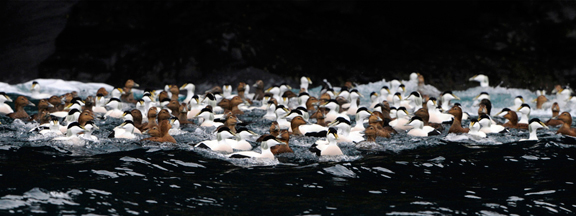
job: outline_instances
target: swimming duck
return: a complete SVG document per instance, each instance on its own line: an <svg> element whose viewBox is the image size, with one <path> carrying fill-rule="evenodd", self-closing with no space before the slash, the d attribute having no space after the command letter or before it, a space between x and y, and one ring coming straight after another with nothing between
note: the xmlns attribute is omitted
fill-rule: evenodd
<svg viewBox="0 0 576 216"><path fill-rule="evenodd" d="M320 106L321 107L326 108L329 110L325 115L325 119L323 119L327 122L331 122L335 120L339 114L339 111L340 107L336 101L336 100L331 99L327 101L327 102Z"/></svg>
<svg viewBox="0 0 576 216"><path fill-rule="evenodd" d="M486 133L482 131L480 131L481 127L481 125L479 124L477 119L472 118L470 121L469 128L470 129L468 133L476 138L486 138Z"/></svg>
<svg viewBox="0 0 576 216"><path fill-rule="evenodd" d="M524 103L524 104L521 105L516 111L521 114L521 117L517 125L517 128L520 129L528 129L529 119L531 111L531 109L529 105Z"/></svg>
<svg viewBox="0 0 576 216"><path fill-rule="evenodd" d="M32 115L31 118L31 119L36 121L38 122L42 121L41 120L40 116L41 118L42 111L46 110L47 112L48 108L49 108L54 106L47 101L49 100L44 99L40 99L37 106L36 106L38 109L38 113Z"/></svg>
<svg viewBox="0 0 576 216"><path fill-rule="evenodd" d="M171 127L168 132L169 135L174 135L178 134L182 132L180 128L180 122L178 118L174 116L172 116L169 120Z"/></svg>
<svg viewBox="0 0 576 216"><path fill-rule="evenodd" d="M413 113L415 111L421 108L422 108L423 103L423 99L420 93L416 91L412 91L408 97L407 96L404 104L403 102L404 108L405 106L407 110Z"/></svg>
<svg viewBox="0 0 576 216"><path fill-rule="evenodd" d="M346 114L351 115L355 115L358 109L359 98L364 96L361 95L356 88L350 91L349 99L350 97L350 105L347 111L346 110Z"/></svg>
<svg viewBox="0 0 576 216"><path fill-rule="evenodd" d="M235 115L241 115L245 113L243 111L239 109L239 105L244 103L244 100L239 96L233 96L231 100L230 101L230 108L231 112Z"/></svg>
<svg viewBox="0 0 576 216"><path fill-rule="evenodd" d="M448 112L448 113L453 115L454 117L452 124L449 130L449 133L468 133L470 129L468 128L463 128L461 124L462 115L462 111L460 107L458 106L453 106Z"/></svg>
<svg viewBox="0 0 576 216"><path fill-rule="evenodd" d="M304 120L302 116L295 116L291 121L291 127L293 135L302 135L307 136L324 137L328 130L328 128L317 124L309 124Z"/></svg>
<svg viewBox="0 0 576 216"><path fill-rule="evenodd" d="M537 98L532 101L535 102L536 102L536 109L543 109L545 106L545 104L548 104L547 106L549 106L549 104L547 102L549 101L545 95L545 90L540 90L536 91L538 92Z"/></svg>
<svg viewBox="0 0 576 216"><path fill-rule="evenodd" d="M361 132L359 131L351 132L351 125L350 121L343 116L342 117L338 117L335 121L330 124L330 126L337 128L338 137L337 142L352 142L356 143L360 142L364 140L364 138Z"/></svg>
<svg viewBox="0 0 576 216"><path fill-rule="evenodd" d="M439 131L444 131L444 126L443 128L442 124L434 123L430 123L429 120L429 114L427 108L420 108L413 114L416 116L420 117L424 123L424 125L423 129L427 131L431 131L435 129Z"/></svg>
<svg viewBox="0 0 576 216"><path fill-rule="evenodd" d="M66 131L65 136L61 136L57 137L51 140L56 141L66 141L72 144L81 144L81 139L77 135L83 132L87 132L87 130L79 124L76 122L72 122L74 123L69 124Z"/></svg>
<svg viewBox="0 0 576 216"><path fill-rule="evenodd" d="M278 106L275 111L276 117L276 119L275 119L278 123L281 129L289 129L290 127L290 123L286 118L286 116L289 112L289 110L282 105L278 105Z"/></svg>
<svg viewBox="0 0 576 216"><path fill-rule="evenodd" d="M100 128L93 122L95 121L90 120L85 123L84 128L85 129L84 133L79 135L80 138L86 140L90 141L97 142L99 141L97 137L91 134L94 130L98 130Z"/></svg>
<svg viewBox="0 0 576 216"><path fill-rule="evenodd" d="M410 120L409 114L405 107L400 107L396 113L396 119L393 120L389 122L389 125L393 127L396 131L405 131L409 130L413 128L410 124L409 126L408 123Z"/></svg>
<svg viewBox="0 0 576 216"><path fill-rule="evenodd" d="M200 105L200 101L198 95L194 95L188 103L189 109L188 107L187 119L192 119L202 110L202 106Z"/></svg>
<svg viewBox="0 0 576 216"><path fill-rule="evenodd" d="M45 93L40 93L40 85L37 81L33 81L31 88L31 98L36 99L47 99L51 97L53 95Z"/></svg>
<svg viewBox="0 0 576 216"><path fill-rule="evenodd" d="M222 94L223 98L230 99L233 97L232 92L232 88L231 84L224 84L222 88Z"/></svg>
<svg viewBox="0 0 576 216"><path fill-rule="evenodd" d="M112 133L107 137L110 138L114 138L131 139L135 139L136 137L136 135L134 133L135 126L131 120L125 120L122 124L113 129Z"/></svg>
<svg viewBox="0 0 576 216"><path fill-rule="evenodd" d="M563 120L562 122L561 120L554 118L558 116L560 112L560 108L557 102L554 102L554 103L551 108L552 112L552 118L547 121L546 124L548 126L556 126L561 125L563 124Z"/></svg>
<svg viewBox="0 0 576 216"><path fill-rule="evenodd" d="M39 133L45 136L60 136L65 134L60 130L61 126L56 118L52 120L50 120L49 125L46 126L48 127L38 127L42 129L40 129Z"/></svg>
<svg viewBox="0 0 576 216"><path fill-rule="evenodd" d="M397 79L394 79L390 81L389 90L394 91L392 95L392 92L389 94L388 95L386 99L388 101L393 101L393 97L396 92L401 84Z"/></svg>
<svg viewBox="0 0 576 216"><path fill-rule="evenodd" d="M194 146L197 148L201 148L212 149L210 150L226 153L232 153L233 151L231 145L226 141L230 138L232 138L236 136L236 134L231 131L228 127L224 126L218 128L216 136L216 140L206 140L199 143Z"/></svg>
<svg viewBox="0 0 576 216"><path fill-rule="evenodd" d="M364 125L364 121L368 121L367 120L370 116L372 113L365 107L361 107L357 110L356 114L355 119L356 122L355 125L351 130L352 131L364 131L365 129Z"/></svg>
<svg viewBox="0 0 576 216"><path fill-rule="evenodd" d="M120 99L124 102L135 104L136 102L136 100L134 98L133 91L132 93L132 88L139 87L139 84L135 83L132 79L128 79L125 83L125 85L123 89L123 93L120 97Z"/></svg>
<svg viewBox="0 0 576 216"><path fill-rule="evenodd" d="M82 126L86 126L84 125L89 121L93 121L95 119L94 116L93 112L89 110L83 110L77 118L77 122Z"/></svg>
<svg viewBox="0 0 576 216"><path fill-rule="evenodd" d="M255 88L255 92L253 98L252 96L252 100L256 100L259 101L263 99L264 95L264 84L262 80L257 80L255 84L252 86Z"/></svg>
<svg viewBox="0 0 576 216"><path fill-rule="evenodd" d="M310 147L310 150L318 156L332 156L343 155L342 150L338 147L337 142L338 138L339 139L336 129L331 127L328 132L326 136L326 140L319 140L314 144Z"/></svg>
<svg viewBox="0 0 576 216"><path fill-rule="evenodd" d="M286 144L277 140L275 137L271 136L266 136L261 143L260 147L261 151L260 153L253 151L247 151L237 152L227 155L227 157L232 158L255 158L270 159L274 159L274 154L272 153L270 148L273 146L281 144Z"/></svg>
<svg viewBox="0 0 576 216"><path fill-rule="evenodd" d="M272 100L268 100L270 101L267 101L267 106L266 113L262 118L274 121L277 117L276 116L275 110L276 112L276 106Z"/></svg>
<svg viewBox="0 0 576 216"><path fill-rule="evenodd" d="M48 100L49 103L53 105L53 107L49 107L48 109L51 113L59 111L62 111L64 108L65 102L63 101L63 97L61 96L52 95Z"/></svg>
<svg viewBox="0 0 576 216"><path fill-rule="evenodd" d="M163 120L169 120L172 116L169 111L168 109L161 109L157 116L157 121L159 122Z"/></svg>
<svg viewBox="0 0 576 216"><path fill-rule="evenodd" d="M557 130L557 134L561 134L569 136L576 137L576 128L573 128L571 127L572 123L572 118L570 113L568 112L563 112L558 116L556 118L563 121L564 122L562 126Z"/></svg>
<svg viewBox="0 0 576 216"><path fill-rule="evenodd" d="M388 86L383 86L380 90L379 92L378 99L377 98L378 103L382 103L381 102L386 100L387 102L388 100L388 98L391 93L391 92Z"/></svg>
<svg viewBox="0 0 576 216"><path fill-rule="evenodd" d="M300 90L301 94L303 92L308 92L308 88L311 83L312 85L312 82L310 78L311 77L302 76L300 80Z"/></svg>
<svg viewBox="0 0 576 216"><path fill-rule="evenodd" d="M115 98L120 99L123 94L124 96L125 92L122 88L115 88L111 91L110 96L111 94L111 98Z"/></svg>
<svg viewBox="0 0 576 216"><path fill-rule="evenodd" d="M398 107L402 106L401 101L402 103L402 96L400 92L396 92L392 97L392 103L393 107Z"/></svg>
<svg viewBox="0 0 576 216"><path fill-rule="evenodd" d="M437 107L437 103L436 98L432 97L427 101L427 107L429 115L429 122L431 123L440 124L450 122L454 117L453 115L448 113L448 114L440 112Z"/></svg>
<svg viewBox="0 0 576 216"><path fill-rule="evenodd" d="M530 134L528 139L520 139L519 141L538 140L537 133L537 129L542 128L549 129L544 123L537 118L534 118L530 120L529 126L529 130Z"/></svg>
<svg viewBox="0 0 576 216"><path fill-rule="evenodd" d="M0 92L0 113L3 114L7 114L12 113L14 112L12 108L7 104L4 103L7 102L12 102L12 99L4 92Z"/></svg>
<svg viewBox="0 0 576 216"><path fill-rule="evenodd" d="M200 126L205 127L210 127L214 126L217 127L223 124L218 122L214 122L214 114L213 114L211 109L207 108L205 108L201 110L201 112L195 117L199 117L203 119L202 124L201 122Z"/></svg>
<svg viewBox="0 0 576 216"><path fill-rule="evenodd" d="M151 135L151 137L146 138L141 140L141 141L148 140L156 142L161 142L161 143L165 142L176 143L176 140L170 135L169 131L170 131L172 126L170 122L168 120L164 120L159 123L159 125L154 125L150 128L148 129L147 134Z"/></svg>
<svg viewBox="0 0 576 216"><path fill-rule="evenodd" d="M107 111L105 115L103 116L107 117L118 118L122 118L123 116L122 106L123 106L121 101L117 98L112 98L108 101L110 102L107 102L106 107L110 108L112 110Z"/></svg>
<svg viewBox="0 0 576 216"><path fill-rule="evenodd" d="M441 97L442 107L443 110L447 110L451 109L450 101L454 99L456 100L460 100L460 98L452 93L452 91L445 91L442 95Z"/></svg>
<svg viewBox="0 0 576 216"><path fill-rule="evenodd" d="M279 144L272 147L271 148L272 153L275 155L276 155L284 153L293 153L293 150L292 150L289 145L290 135L289 131L284 129L282 130L280 130L280 134L277 137L278 141L279 141L286 144Z"/></svg>
<svg viewBox="0 0 576 216"><path fill-rule="evenodd" d="M504 117L507 121L501 126L503 126L507 128L518 128L518 117L516 112L507 108L505 108L496 115L497 116Z"/></svg>
<svg viewBox="0 0 576 216"><path fill-rule="evenodd" d="M482 92L474 98L473 106L477 106L483 99L487 99L490 100L490 96L488 92Z"/></svg>
<svg viewBox="0 0 576 216"><path fill-rule="evenodd" d="M14 106L16 111L7 115L9 117L13 119L19 119L28 121L30 120L30 116L28 114L24 109L25 106L36 106L28 100L29 99L24 96L18 96L14 102Z"/></svg>
<svg viewBox="0 0 576 216"><path fill-rule="evenodd" d="M244 128L240 128L237 130L235 139L227 139L226 141L233 149L245 151L250 150L252 149L252 145L246 140L253 140L254 136L258 135L254 132L243 127Z"/></svg>
<svg viewBox="0 0 576 216"><path fill-rule="evenodd" d="M376 138L378 133L378 131L375 127L375 126L370 125L361 133L363 133L365 137L365 141L363 142L376 142Z"/></svg>
<svg viewBox="0 0 576 216"><path fill-rule="evenodd" d="M186 97L183 102L187 104L192 100L195 95L194 90L195 92L195 85L193 83L189 82L188 83L184 83L179 89L180 90L186 90L187 94L186 93Z"/></svg>
<svg viewBox="0 0 576 216"><path fill-rule="evenodd" d="M514 105L510 107L508 107L512 110L518 110L525 102L522 96L519 95L515 97L514 101ZM525 121L528 122L528 120Z"/></svg>
<svg viewBox="0 0 576 216"><path fill-rule="evenodd" d="M501 125L493 124L492 121L489 116L484 114L485 115L481 115L478 120L478 123L482 126L480 130L485 133L504 133L509 132L505 127Z"/></svg>
<svg viewBox="0 0 576 216"><path fill-rule="evenodd" d="M481 87L488 87L489 85L489 81L488 77L482 74L477 74L479 75L475 75L468 80L470 81L474 81L479 82Z"/></svg>
<svg viewBox="0 0 576 216"><path fill-rule="evenodd" d="M423 120L419 117L414 115L406 125L408 125L412 127L412 128L407 134L411 136L424 137L436 135L442 134L438 131L434 129L432 131L424 130L424 124Z"/></svg>

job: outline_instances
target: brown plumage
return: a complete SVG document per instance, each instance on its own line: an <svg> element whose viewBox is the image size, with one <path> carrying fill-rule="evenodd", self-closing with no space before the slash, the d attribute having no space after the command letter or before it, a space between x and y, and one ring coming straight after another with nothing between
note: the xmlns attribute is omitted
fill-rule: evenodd
<svg viewBox="0 0 576 216"><path fill-rule="evenodd" d="M505 116L504 114L504 118L508 120L509 121L505 123L501 126L503 126L507 128L518 128L518 117L516 112L512 110L510 110Z"/></svg>
<svg viewBox="0 0 576 216"><path fill-rule="evenodd" d="M375 126L370 125L364 130L365 141L370 142L375 142L378 135L378 131Z"/></svg>
<svg viewBox="0 0 576 216"><path fill-rule="evenodd" d="M541 95L539 96L535 99L536 101L536 109L542 109L543 104L548 101L548 100L545 95Z"/></svg>
<svg viewBox="0 0 576 216"><path fill-rule="evenodd" d="M289 130L283 129L281 130L280 131L280 135L277 136L278 140L287 144L283 144L272 146L270 149L273 154L276 155L284 153L293 153L293 151L290 147L288 143L289 143L290 135L288 131Z"/></svg>
<svg viewBox="0 0 576 216"><path fill-rule="evenodd" d="M384 124L382 120L378 115L379 114L373 114L376 112L373 112L371 116L369 118L369 125L373 127L377 130L376 135L382 137L390 138L391 137L391 133L395 133L396 131L390 127L388 126L383 126L383 124Z"/></svg>
<svg viewBox="0 0 576 216"><path fill-rule="evenodd" d="M262 142L263 139L267 136L271 135L275 137L277 137L280 133L280 129L279 125L277 121L273 121L269 129L269 133L261 136L255 141L258 142Z"/></svg>
<svg viewBox="0 0 576 216"><path fill-rule="evenodd" d="M429 113L427 108L421 108L415 112L414 115L419 117L422 118L423 122L424 122L424 126L428 126L432 127L437 130L442 131L444 131L444 127L442 124L434 123L429 123Z"/></svg>
<svg viewBox="0 0 576 216"><path fill-rule="evenodd" d="M62 96L58 96L52 95L48 100L49 103L53 105L53 107L49 107L48 110L48 111L52 112L61 111L64 109L64 103L62 100Z"/></svg>
<svg viewBox="0 0 576 216"><path fill-rule="evenodd" d="M144 124L142 123L143 117L141 111L137 109L132 109L130 112L133 118L133 123L135 127L142 131L146 130L146 124Z"/></svg>
<svg viewBox="0 0 576 216"><path fill-rule="evenodd" d="M224 123L224 126L228 127L232 132L236 133L236 125L238 122L238 120L236 116L230 112L228 112L225 116L226 119Z"/></svg>
<svg viewBox="0 0 576 216"><path fill-rule="evenodd" d="M558 116L560 112L560 108L557 102L555 102L552 106L551 108L552 112L552 118L548 120L545 124L548 126L558 126L563 124L564 122L561 120L553 118L557 116Z"/></svg>
<svg viewBox="0 0 576 216"><path fill-rule="evenodd" d="M40 99L37 106L38 110L38 113L34 114L31 118L33 120L37 120L35 121L39 122L41 121L40 117L41 118L42 111L47 110L51 105L52 107L54 106L47 101L49 100L44 99Z"/></svg>
<svg viewBox="0 0 576 216"><path fill-rule="evenodd" d="M240 96L235 96L230 100L230 104L231 112L235 115L240 115L245 113L237 107L239 106L239 105L245 102L244 101Z"/></svg>
<svg viewBox="0 0 576 216"><path fill-rule="evenodd" d="M264 84L262 80L258 80L254 85L255 89L255 93L253 98L251 99L256 100L262 100L262 99L264 96Z"/></svg>
<svg viewBox="0 0 576 216"><path fill-rule="evenodd" d="M137 85L132 79L128 79L125 83L125 85L123 88L124 94L122 94L120 99L124 102L135 104L137 102L134 98L132 91L132 88L137 87L138 87L138 83Z"/></svg>
<svg viewBox="0 0 576 216"><path fill-rule="evenodd" d="M187 117L188 111L188 107L186 103L181 103L179 109L179 115L177 117L181 125L182 124L194 124L193 122L188 120Z"/></svg>
<svg viewBox="0 0 576 216"><path fill-rule="evenodd" d="M98 89L96 93L97 95L101 94L102 96L106 96L108 95L108 91L103 87L102 87Z"/></svg>
<svg viewBox="0 0 576 216"><path fill-rule="evenodd" d="M246 83L242 82L239 82L239 84L237 88L238 94L238 96L242 99L246 101L250 104L253 104L252 100L250 98L246 98L245 93L246 87Z"/></svg>
<svg viewBox="0 0 576 216"><path fill-rule="evenodd" d="M462 111L460 107L458 106L454 106L447 112L455 117L454 118L453 122L449 130L449 133L467 133L469 132L469 128L463 128L461 124L462 116Z"/></svg>
<svg viewBox="0 0 576 216"><path fill-rule="evenodd" d="M207 91L208 92L212 93L213 94L217 94L215 93L221 94L223 92L221 87L219 86L214 86L214 87Z"/></svg>
<svg viewBox="0 0 576 216"><path fill-rule="evenodd" d="M313 111L317 110L316 108L319 103L319 101L316 97L310 96L307 101L306 103L306 107L308 111Z"/></svg>
<svg viewBox="0 0 576 216"><path fill-rule="evenodd" d="M49 123L51 120L51 116L49 111L45 109L46 110L42 110L39 115L37 121L38 121L40 125Z"/></svg>
<svg viewBox="0 0 576 216"><path fill-rule="evenodd" d="M557 134L561 134L571 136L576 137L576 128L573 128L571 127L572 123L572 118L570 113L568 112L563 112L558 116L557 117L558 119L564 122L560 128L558 129Z"/></svg>
<svg viewBox="0 0 576 216"><path fill-rule="evenodd" d="M159 125L155 125L148 130L148 134L152 136L148 138L142 139L142 141L147 140L153 141L156 142L167 142L176 143L176 141L168 132L171 127L171 126L168 120L164 120L160 121Z"/></svg>
<svg viewBox="0 0 576 216"><path fill-rule="evenodd" d="M158 96L158 101L162 102L163 101L166 99L171 99L168 97L168 93L165 91L163 91L159 93Z"/></svg>
<svg viewBox="0 0 576 216"><path fill-rule="evenodd" d="M231 103L229 99L225 98L223 98L217 105L221 107L224 111L224 112L231 111Z"/></svg>
<svg viewBox="0 0 576 216"><path fill-rule="evenodd" d="M297 135L301 136L303 135L299 129L299 126L304 125L307 123L301 116L295 116L291 121L291 125L292 133L293 135Z"/></svg>
<svg viewBox="0 0 576 216"><path fill-rule="evenodd" d="M32 106L36 106L30 102L25 96L18 96L14 102L14 112L7 115L9 117L15 119L19 119L27 121L30 121L31 119L29 115L24 109L24 107L29 105Z"/></svg>
<svg viewBox="0 0 576 216"><path fill-rule="evenodd" d="M87 121L92 121L94 120L94 116L92 112L93 111L87 110L83 110L78 119L78 123L82 126L85 126Z"/></svg>
<svg viewBox="0 0 576 216"><path fill-rule="evenodd" d="M95 104L94 97L92 96L87 96L84 101L85 106L84 104L83 109L84 110L88 110L92 111L93 110L94 102Z"/></svg>
<svg viewBox="0 0 576 216"><path fill-rule="evenodd" d="M171 116L170 112L166 109L162 109L158 114L157 116L158 122L160 122L164 120L169 120L169 119Z"/></svg>
<svg viewBox="0 0 576 216"><path fill-rule="evenodd" d="M147 114L148 122L145 128L150 128L154 125L157 125L157 120L158 112L156 107L150 107Z"/></svg>

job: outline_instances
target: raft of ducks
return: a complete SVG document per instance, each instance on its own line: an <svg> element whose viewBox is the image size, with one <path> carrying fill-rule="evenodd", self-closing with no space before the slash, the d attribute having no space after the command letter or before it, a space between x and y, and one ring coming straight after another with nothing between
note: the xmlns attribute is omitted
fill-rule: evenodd
<svg viewBox="0 0 576 216"><path fill-rule="evenodd" d="M448 133L467 134L475 140L485 138L493 134L507 133L511 130L529 130L529 137L519 141L538 140L536 131L541 128L558 127L557 133L567 136L576 137L576 129L571 127L572 118L569 112L560 112L560 105L571 99L569 87L555 87L557 98L554 102L547 99L543 90L537 91L538 97L534 101L538 110L549 106L554 116L546 122L530 117L531 108L520 95L514 99L514 106L503 109L492 117L490 95L484 91L474 98L474 106L478 106L478 117L474 118L463 111L459 103L451 103L461 99L450 91L441 93L433 86L424 84L424 77L418 73L411 73L409 81L392 80L389 85L371 93L369 105L360 103L360 98L364 97L349 81L336 92L325 79L320 95L311 95L308 89L312 82L309 77L301 77L300 91L294 91L286 84L272 86L265 90L263 81L259 80L252 86L256 90L250 93L250 86L241 81L237 88L237 94L233 94L231 84L217 86L202 94L196 94L194 84L190 82L179 86L167 84L163 90L145 89L141 98L135 100L132 89L140 86L132 80L127 80L124 87L111 89L100 88L95 94L82 99L74 91L60 96L41 93L40 83L34 81L31 87L32 99L39 100L37 104L32 104L26 96L19 96L13 100L5 92L0 92L0 113L14 119L37 122L38 126L29 132L53 137L53 141L60 141L76 144L84 142L98 142L98 137L91 134L100 129L96 124L107 118L123 119L122 123L109 132L108 139L139 140L143 142L178 143L172 136L186 132L180 128L190 126L214 128L213 138L196 143L186 143L195 148L202 148L221 153L229 158L260 158L273 159L275 155L294 153L289 145L290 137L320 137L309 148L310 152L319 156L333 156L344 155L338 143L365 143L398 136L423 137L441 135L448 127ZM261 120L270 124L269 134L259 135L247 129L238 117L255 110L262 110ZM480 82L481 87L488 87L488 76L476 75L469 80ZM31 116L24 110L24 106L36 106L39 111ZM407 97L407 84L414 90ZM462 123L468 119L470 124L463 128ZM180 99L180 92L185 92L185 99ZM498 118L506 120L499 125ZM253 147L255 140L260 145Z"/></svg>

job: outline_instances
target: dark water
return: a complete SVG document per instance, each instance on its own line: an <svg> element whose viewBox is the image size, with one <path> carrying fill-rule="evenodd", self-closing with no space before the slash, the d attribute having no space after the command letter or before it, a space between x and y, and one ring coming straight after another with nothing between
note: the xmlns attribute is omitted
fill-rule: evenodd
<svg viewBox="0 0 576 216"><path fill-rule="evenodd" d="M71 151L44 141L18 147L6 141L9 137L3 137L0 153L0 208L2 212L65 214L141 214L164 215L195 214L277 214L289 215L310 214L514 214L522 215L573 214L576 210L574 178L576 148L562 144L561 138L553 136L538 142L474 146L462 143L444 142L432 137L426 140L437 144L399 151L362 151L357 154L358 159L337 161L316 161L292 155L279 156L280 163L267 166L239 166L229 161L206 156L204 151L187 149L180 146L157 146L139 147L140 142L129 142L115 146L126 150L94 155L72 155ZM402 145L412 145L408 140ZM385 141L379 145L387 146Z"/></svg>
<svg viewBox="0 0 576 216"><path fill-rule="evenodd" d="M36 124L18 122L0 115L0 213L67 215L198 215L258 214L301 215L311 214L334 215L413 215L464 214L487 215L523 215L574 214L576 209L575 193L576 148L571 144L576 140L555 134L555 128L538 131L539 142L517 142L521 138L527 138L527 132L514 131L505 135L493 135L480 142L461 136L443 134L437 137L415 138L397 135L389 139L378 139L377 143L339 144L346 156L330 158L318 158L306 149L318 138L291 138L290 144L296 153L279 155L275 161L261 161L253 159L227 159L223 155L200 149L193 148L189 145L211 137L212 128L193 126L183 127L183 132L174 136L178 144L163 144L107 138L112 128L123 121L116 119L97 120L100 130L94 132L100 142L85 142L79 146L53 141L48 137L28 132ZM259 118L264 112L254 111L238 117L243 121L252 123L248 127L258 133L265 133L270 122Z"/></svg>

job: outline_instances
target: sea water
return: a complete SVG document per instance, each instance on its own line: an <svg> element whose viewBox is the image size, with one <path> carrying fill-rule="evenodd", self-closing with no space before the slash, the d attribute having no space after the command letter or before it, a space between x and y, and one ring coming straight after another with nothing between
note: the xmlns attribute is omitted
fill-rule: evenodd
<svg viewBox="0 0 576 216"><path fill-rule="evenodd" d="M191 147L200 141L214 138L214 128L205 128L194 125L181 127L183 132L175 135L176 144L141 141L147 135L139 135L137 140L107 138L113 128L123 121L111 118L95 120L100 129L92 133L100 140L75 143L52 141L52 137L28 132L38 124L0 117L0 213L67 215L214 215L231 214L328 215L335 214L372 215L432 215L445 214L518 215L576 214L574 176L576 152L573 138L556 134L556 128L538 130L539 141L521 142L517 140L528 137L528 132L515 130L505 134L490 134L484 139L476 139L467 135L443 134L439 136L419 138L409 137L402 133L388 138L378 138L376 143L338 143L345 155L334 157L317 157L307 149L319 138L307 137L291 137L289 144L295 153L278 155L274 160L244 159L230 159L219 153ZM481 91L490 93L494 113L505 107L513 106L512 99L519 94L528 102L537 97L535 93L525 89L514 89L502 87L477 87L455 92L465 111L474 116L477 108L472 101ZM77 91L82 98L93 93L101 86L111 90L112 86L101 83L86 83L48 79L38 79L44 93L55 94ZM267 133L270 121L259 118L266 113L259 109L238 116L252 130L260 134ZM31 81L16 85L0 84L0 90L8 93L13 99L18 95L30 96ZM355 86L363 96L360 104L368 107L370 91L378 92L387 80ZM537 117L544 121L551 117L551 110L533 110L531 117ZM312 95L320 94L320 87L310 89ZM35 113L35 107L25 107L30 114ZM415 86L407 83L408 94ZM258 152L258 143L251 142ZM136 89L136 98L142 92ZM555 95L547 95L552 101Z"/></svg>

